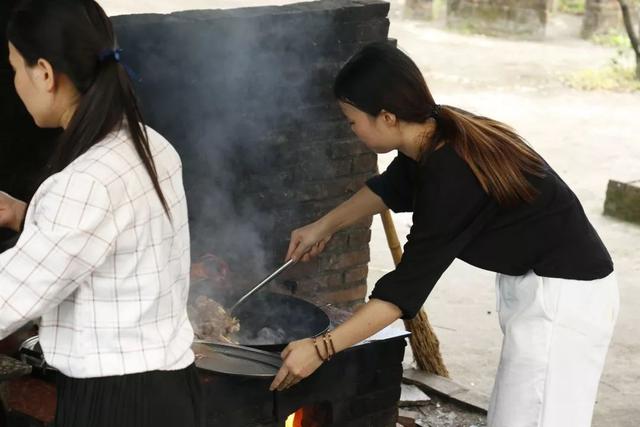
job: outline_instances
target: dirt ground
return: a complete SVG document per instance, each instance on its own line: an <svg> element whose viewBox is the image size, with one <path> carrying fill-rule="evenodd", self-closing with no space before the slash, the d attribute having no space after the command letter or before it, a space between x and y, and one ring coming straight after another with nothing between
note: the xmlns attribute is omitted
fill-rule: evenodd
<svg viewBox="0 0 640 427"><path fill-rule="evenodd" d="M400 415L415 420L418 427L486 427L486 415L476 410L458 405L434 395L430 395L430 401L426 404L419 406L400 408Z"/></svg>

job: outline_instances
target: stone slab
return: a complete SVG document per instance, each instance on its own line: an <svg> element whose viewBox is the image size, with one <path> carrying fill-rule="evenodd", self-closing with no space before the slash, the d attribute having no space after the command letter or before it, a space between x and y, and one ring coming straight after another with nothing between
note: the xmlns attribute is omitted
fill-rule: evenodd
<svg viewBox="0 0 640 427"><path fill-rule="evenodd" d="M403 381L406 383L417 386L426 392L434 392L442 396L467 406L486 412L488 408L489 400L489 396L484 394L467 388L453 380L436 375L427 373L417 369L404 370Z"/></svg>
<svg viewBox="0 0 640 427"><path fill-rule="evenodd" d="M426 403L431 400L429 396L425 393L418 387L414 385L406 384L402 384L401 389L401 395L399 403L399 407L403 407L418 406Z"/></svg>
<svg viewBox="0 0 640 427"><path fill-rule="evenodd" d="M609 180L604 208L604 214L626 221L640 224L640 180L626 183L613 180Z"/></svg>

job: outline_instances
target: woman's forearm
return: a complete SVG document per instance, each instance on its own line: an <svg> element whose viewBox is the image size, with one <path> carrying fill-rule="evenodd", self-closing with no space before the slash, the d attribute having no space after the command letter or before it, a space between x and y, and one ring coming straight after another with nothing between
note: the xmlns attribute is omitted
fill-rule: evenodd
<svg viewBox="0 0 640 427"><path fill-rule="evenodd" d="M331 334L333 342L337 353L356 344L368 338L389 325L401 317L402 313L400 309L395 305L385 301L372 299L360 309L354 313L352 317L344 323L336 328Z"/></svg>
<svg viewBox="0 0 640 427"><path fill-rule="evenodd" d="M27 203L16 199L15 210L15 220L11 226L12 229L17 232L21 232L22 225L26 214L27 207Z"/></svg>
<svg viewBox="0 0 640 427"><path fill-rule="evenodd" d="M366 186L365 186L347 200L331 211L319 220L330 234L337 232L357 222L362 219L382 212L387 208L382 199L373 192Z"/></svg>
<svg viewBox="0 0 640 427"><path fill-rule="evenodd" d="M27 203L15 198L4 191L0 191L0 227L3 227L11 229L17 232L21 231L27 208Z"/></svg>

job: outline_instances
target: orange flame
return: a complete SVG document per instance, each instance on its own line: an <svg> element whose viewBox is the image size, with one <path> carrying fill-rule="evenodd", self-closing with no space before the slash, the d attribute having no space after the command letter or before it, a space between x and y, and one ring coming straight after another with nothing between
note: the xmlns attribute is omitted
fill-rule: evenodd
<svg viewBox="0 0 640 427"><path fill-rule="evenodd" d="M304 413L303 409L300 409L288 417L286 423L286 427L302 427L302 423L304 415Z"/></svg>

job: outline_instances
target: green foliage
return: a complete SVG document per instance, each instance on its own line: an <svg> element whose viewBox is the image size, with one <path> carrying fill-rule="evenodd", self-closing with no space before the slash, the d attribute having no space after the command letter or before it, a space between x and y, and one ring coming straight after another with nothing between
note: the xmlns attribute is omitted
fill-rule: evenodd
<svg viewBox="0 0 640 427"><path fill-rule="evenodd" d="M610 28L606 33L597 34L592 36L591 40L595 43L600 45L627 49L631 49L631 44L628 36L624 29L615 30Z"/></svg>
<svg viewBox="0 0 640 427"><path fill-rule="evenodd" d="M574 14L584 14L585 10L585 0L558 0L557 7L558 12Z"/></svg>
<svg viewBox="0 0 640 427"><path fill-rule="evenodd" d="M564 77L565 82L570 86L577 89L590 91L593 90L604 90L624 92L631 92L640 91L640 80L636 77L635 70L635 62L627 50L619 49L616 57L612 58L611 62L605 67L597 69L585 69Z"/></svg>

